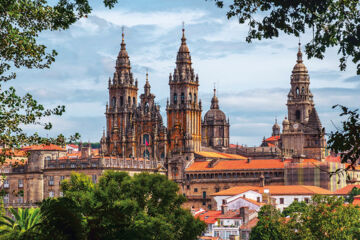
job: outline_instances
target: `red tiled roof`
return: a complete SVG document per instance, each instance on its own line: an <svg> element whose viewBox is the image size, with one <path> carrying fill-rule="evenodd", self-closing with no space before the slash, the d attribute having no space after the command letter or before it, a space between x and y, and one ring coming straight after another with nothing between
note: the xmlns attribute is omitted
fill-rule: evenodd
<svg viewBox="0 0 360 240"><path fill-rule="evenodd" d="M193 217L198 218L203 221L207 224L212 224L216 222L218 217L219 216L221 215L221 211L204 211L196 214L195 215L195 216Z"/></svg>
<svg viewBox="0 0 360 240"><path fill-rule="evenodd" d="M254 227L255 227L258 221L259 221L257 217L252 219L248 222L249 223L244 224L239 228L245 230L250 230Z"/></svg>
<svg viewBox="0 0 360 240"><path fill-rule="evenodd" d="M43 145L38 145L26 146L22 148L25 151L37 150L41 150L58 151L64 151L65 149L57 145L51 144L47 145L45 144L41 144Z"/></svg>
<svg viewBox="0 0 360 240"><path fill-rule="evenodd" d="M272 136L264 140L267 142L272 141L278 141L280 138L280 136Z"/></svg>
<svg viewBox="0 0 360 240"><path fill-rule="evenodd" d="M344 187L333 192L336 195L347 195L351 192L354 187L359 188L360 190L360 185L348 185Z"/></svg>
<svg viewBox="0 0 360 240"><path fill-rule="evenodd" d="M219 237L214 237L206 236L203 236L199 237L199 240L221 240L221 238Z"/></svg>
<svg viewBox="0 0 360 240"><path fill-rule="evenodd" d="M241 217L239 216L240 212L239 210L228 210L227 212L218 216L218 219L237 219Z"/></svg>
<svg viewBox="0 0 360 240"><path fill-rule="evenodd" d="M341 159L340 155L338 156L332 156L330 155L326 157L325 160L327 162L334 162L341 163Z"/></svg>
<svg viewBox="0 0 360 240"><path fill-rule="evenodd" d="M267 186L263 187L255 186L242 186L234 187L212 194L212 196L233 196L252 190L252 191L256 191L260 193L264 193L264 189L268 189L270 194L273 195L313 195L317 194L326 195L330 195L334 194L326 189L314 186L298 185L281 185L279 186Z"/></svg>
<svg viewBox="0 0 360 240"><path fill-rule="evenodd" d="M289 162L289 160L284 160L286 161L282 162L281 159L267 159L265 160L251 160L248 164L247 160L220 160L212 167L208 167L209 163L209 161L196 161L191 164L186 170L187 171L199 171L222 170L226 170L249 169L283 169L286 162Z"/></svg>
<svg viewBox="0 0 360 240"><path fill-rule="evenodd" d="M78 145L72 144L67 144L67 146L78 149L80 147Z"/></svg>

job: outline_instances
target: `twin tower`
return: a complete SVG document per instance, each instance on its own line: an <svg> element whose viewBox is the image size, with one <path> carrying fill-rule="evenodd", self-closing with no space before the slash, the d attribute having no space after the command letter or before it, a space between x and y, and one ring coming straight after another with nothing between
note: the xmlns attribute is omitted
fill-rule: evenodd
<svg viewBox="0 0 360 240"><path fill-rule="evenodd" d="M227 148L229 144L229 121L219 107L215 89L210 110L206 114L203 122L201 117L202 109L201 101L198 94L199 80L198 75L194 73L189 49L186 43L185 30L182 29L181 45L178 51L174 73L169 75L170 97L167 102L167 127L164 126L160 110L160 106L155 103L155 95L151 93L148 75L146 73L146 82L144 86L144 93L140 95L140 100L138 104L138 81L133 76L129 58L124 40L124 34L122 34L121 50L118 55L113 78L109 78L108 88L109 92L109 102L106 106L106 128L100 141L102 154L127 158L141 158L154 159L159 161L164 160L173 155L190 155L195 152L199 152L202 146L220 148Z"/></svg>

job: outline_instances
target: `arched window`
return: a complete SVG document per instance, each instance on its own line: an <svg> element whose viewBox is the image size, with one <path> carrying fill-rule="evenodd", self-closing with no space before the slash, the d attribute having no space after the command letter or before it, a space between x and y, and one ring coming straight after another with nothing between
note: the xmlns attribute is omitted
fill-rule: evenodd
<svg viewBox="0 0 360 240"><path fill-rule="evenodd" d="M299 93L299 88L296 88L296 94L298 97Z"/></svg>
<svg viewBox="0 0 360 240"><path fill-rule="evenodd" d="M296 114L296 120L300 120L301 116L301 114L300 110L296 110L295 116Z"/></svg>
<svg viewBox="0 0 360 240"><path fill-rule="evenodd" d="M181 93L181 104L184 104L185 98L184 93Z"/></svg>
<svg viewBox="0 0 360 240"><path fill-rule="evenodd" d="M177 93L174 93L174 104L177 104Z"/></svg>
<svg viewBox="0 0 360 240"><path fill-rule="evenodd" d="M145 102L145 112L148 112L149 110L149 106L148 102Z"/></svg>
<svg viewBox="0 0 360 240"><path fill-rule="evenodd" d="M150 155L148 150L145 150L143 153L143 157L149 159L149 157Z"/></svg>
<svg viewBox="0 0 360 240"><path fill-rule="evenodd" d="M133 98L133 105L137 106L136 105L136 100L134 96Z"/></svg>
<svg viewBox="0 0 360 240"><path fill-rule="evenodd" d="M194 103L198 102L197 101L197 97L196 99L197 96L194 92Z"/></svg>
<svg viewBox="0 0 360 240"><path fill-rule="evenodd" d="M304 87L302 87L301 92L303 95L305 92L305 91Z"/></svg>
<svg viewBox="0 0 360 240"><path fill-rule="evenodd" d="M129 154L129 158L132 158L132 154Z"/></svg>
<svg viewBox="0 0 360 240"><path fill-rule="evenodd" d="M165 158L165 156L164 152L162 152L160 158L163 159Z"/></svg>
<svg viewBox="0 0 360 240"><path fill-rule="evenodd" d="M189 102L192 103L192 95L193 94L189 93Z"/></svg>
<svg viewBox="0 0 360 240"><path fill-rule="evenodd" d="M123 96L120 96L120 106L123 106Z"/></svg>
<svg viewBox="0 0 360 240"><path fill-rule="evenodd" d="M129 95L128 100L128 104L130 107L131 103L131 97Z"/></svg>
<svg viewBox="0 0 360 240"><path fill-rule="evenodd" d="M116 106L116 99L114 96L112 99L112 103L111 104L114 109Z"/></svg>
<svg viewBox="0 0 360 240"><path fill-rule="evenodd" d="M46 156L45 159L46 160L48 161L52 159L51 158L50 156Z"/></svg>
<svg viewBox="0 0 360 240"><path fill-rule="evenodd" d="M143 137L143 144L148 145L150 144L150 138L149 134L144 134Z"/></svg>

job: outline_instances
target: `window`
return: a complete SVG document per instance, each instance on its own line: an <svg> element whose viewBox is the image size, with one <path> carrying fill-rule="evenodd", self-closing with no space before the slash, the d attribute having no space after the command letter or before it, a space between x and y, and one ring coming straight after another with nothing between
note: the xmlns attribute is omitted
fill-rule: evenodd
<svg viewBox="0 0 360 240"><path fill-rule="evenodd" d="M298 97L299 93L299 88L296 88L296 94Z"/></svg>
<svg viewBox="0 0 360 240"><path fill-rule="evenodd" d="M198 189L196 188L194 188L194 192L198 192Z"/></svg>
<svg viewBox="0 0 360 240"><path fill-rule="evenodd" d="M300 120L301 115L300 110L296 110L295 116L296 114L296 120Z"/></svg>
<svg viewBox="0 0 360 240"><path fill-rule="evenodd" d="M97 182L97 175L92 175L92 182L95 183Z"/></svg>
<svg viewBox="0 0 360 240"><path fill-rule="evenodd" d="M5 179L3 184L4 188L9 188L9 180L7 179Z"/></svg>
<svg viewBox="0 0 360 240"><path fill-rule="evenodd" d="M148 145L150 144L150 138L149 134L144 134L143 137L143 144Z"/></svg>
<svg viewBox="0 0 360 240"><path fill-rule="evenodd" d="M53 186L54 184L54 176L49 176L49 180L48 184L49 186Z"/></svg>
<svg viewBox="0 0 360 240"><path fill-rule="evenodd" d="M203 191L203 197L205 200L206 196L206 191Z"/></svg>
<svg viewBox="0 0 360 240"><path fill-rule="evenodd" d="M52 198L54 197L54 191L49 191L49 197Z"/></svg>
<svg viewBox="0 0 360 240"><path fill-rule="evenodd" d="M60 168L65 168L65 164L60 164Z"/></svg>
<svg viewBox="0 0 360 240"><path fill-rule="evenodd" d="M196 94L194 94L194 103L196 103L197 99L196 98Z"/></svg>
<svg viewBox="0 0 360 240"><path fill-rule="evenodd" d="M60 180L59 183L60 185L62 181L65 180L65 176L60 176Z"/></svg>
<svg viewBox="0 0 360 240"><path fill-rule="evenodd" d="M218 188L217 186L215 189L215 192L219 192L220 190L219 186Z"/></svg>
<svg viewBox="0 0 360 240"><path fill-rule="evenodd" d="M21 196L22 197L18 197L17 201L20 205L21 204L25 201L23 201L23 197Z"/></svg>
<svg viewBox="0 0 360 240"><path fill-rule="evenodd" d="M114 109L116 106L116 98L114 97L113 96L111 105Z"/></svg>
<svg viewBox="0 0 360 240"><path fill-rule="evenodd" d="M5 204L8 203L9 203L9 194L8 193L4 195L3 200Z"/></svg>
<svg viewBox="0 0 360 240"><path fill-rule="evenodd" d="M181 104L184 104L185 100L185 98L184 93L181 93Z"/></svg>
<svg viewBox="0 0 360 240"><path fill-rule="evenodd" d="M212 209L212 205L210 203L208 206L209 211L210 210Z"/></svg>
<svg viewBox="0 0 360 240"><path fill-rule="evenodd" d="M178 94L174 93L174 104L177 104L177 95Z"/></svg>
<svg viewBox="0 0 360 240"><path fill-rule="evenodd" d="M294 198L294 201L298 201L298 198Z"/></svg>
<svg viewBox="0 0 360 240"><path fill-rule="evenodd" d="M51 156L46 156L45 159L47 161L51 160Z"/></svg>
<svg viewBox="0 0 360 240"><path fill-rule="evenodd" d="M143 157L149 159L149 155L150 155L148 150L145 150L143 153Z"/></svg>
<svg viewBox="0 0 360 240"><path fill-rule="evenodd" d="M187 185L187 190L191 189L190 188L190 185Z"/></svg>
<svg viewBox="0 0 360 240"><path fill-rule="evenodd" d="M127 102L130 107L131 104L131 98L132 97L128 96L128 102Z"/></svg>
<svg viewBox="0 0 360 240"><path fill-rule="evenodd" d="M203 201L202 204L204 206L206 206L206 201Z"/></svg>
<svg viewBox="0 0 360 240"><path fill-rule="evenodd" d="M305 91L304 87L302 87L301 92L303 95L305 92Z"/></svg>
<svg viewBox="0 0 360 240"><path fill-rule="evenodd" d="M189 93L189 101L191 104L192 100L192 95L193 94Z"/></svg>
<svg viewBox="0 0 360 240"><path fill-rule="evenodd" d="M306 198L304 199L306 203L309 203L309 198Z"/></svg>
<svg viewBox="0 0 360 240"><path fill-rule="evenodd" d="M20 179L18 181L18 186L19 188L23 188L23 181L24 180Z"/></svg>
<svg viewBox="0 0 360 240"><path fill-rule="evenodd" d="M75 163L71 163L70 167L72 168L76 168L76 164Z"/></svg>
<svg viewBox="0 0 360 240"><path fill-rule="evenodd" d="M260 199L260 197L257 197L257 202L261 202Z"/></svg>
<svg viewBox="0 0 360 240"><path fill-rule="evenodd" d="M133 99L133 105L136 106L136 100L134 96Z"/></svg>
<svg viewBox="0 0 360 240"><path fill-rule="evenodd" d="M120 96L120 106L123 106L123 96Z"/></svg>
<svg viewBox="0 0 360 240"><path fill-rule="evenodd" d="M284 198L280 198L280 204L284 204Z"/></svg>

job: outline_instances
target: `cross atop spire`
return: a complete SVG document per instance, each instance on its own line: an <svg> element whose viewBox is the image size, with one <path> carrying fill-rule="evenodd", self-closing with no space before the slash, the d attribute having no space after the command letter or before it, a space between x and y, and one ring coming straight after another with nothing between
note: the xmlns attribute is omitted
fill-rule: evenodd
<svg viewBox="0 0 360 240"><path fill-rule="evenodd" d="M302 63L303 62L302 57L301 46L300 37L299 39L298 48L297 59L297 63Z"/></svg>

